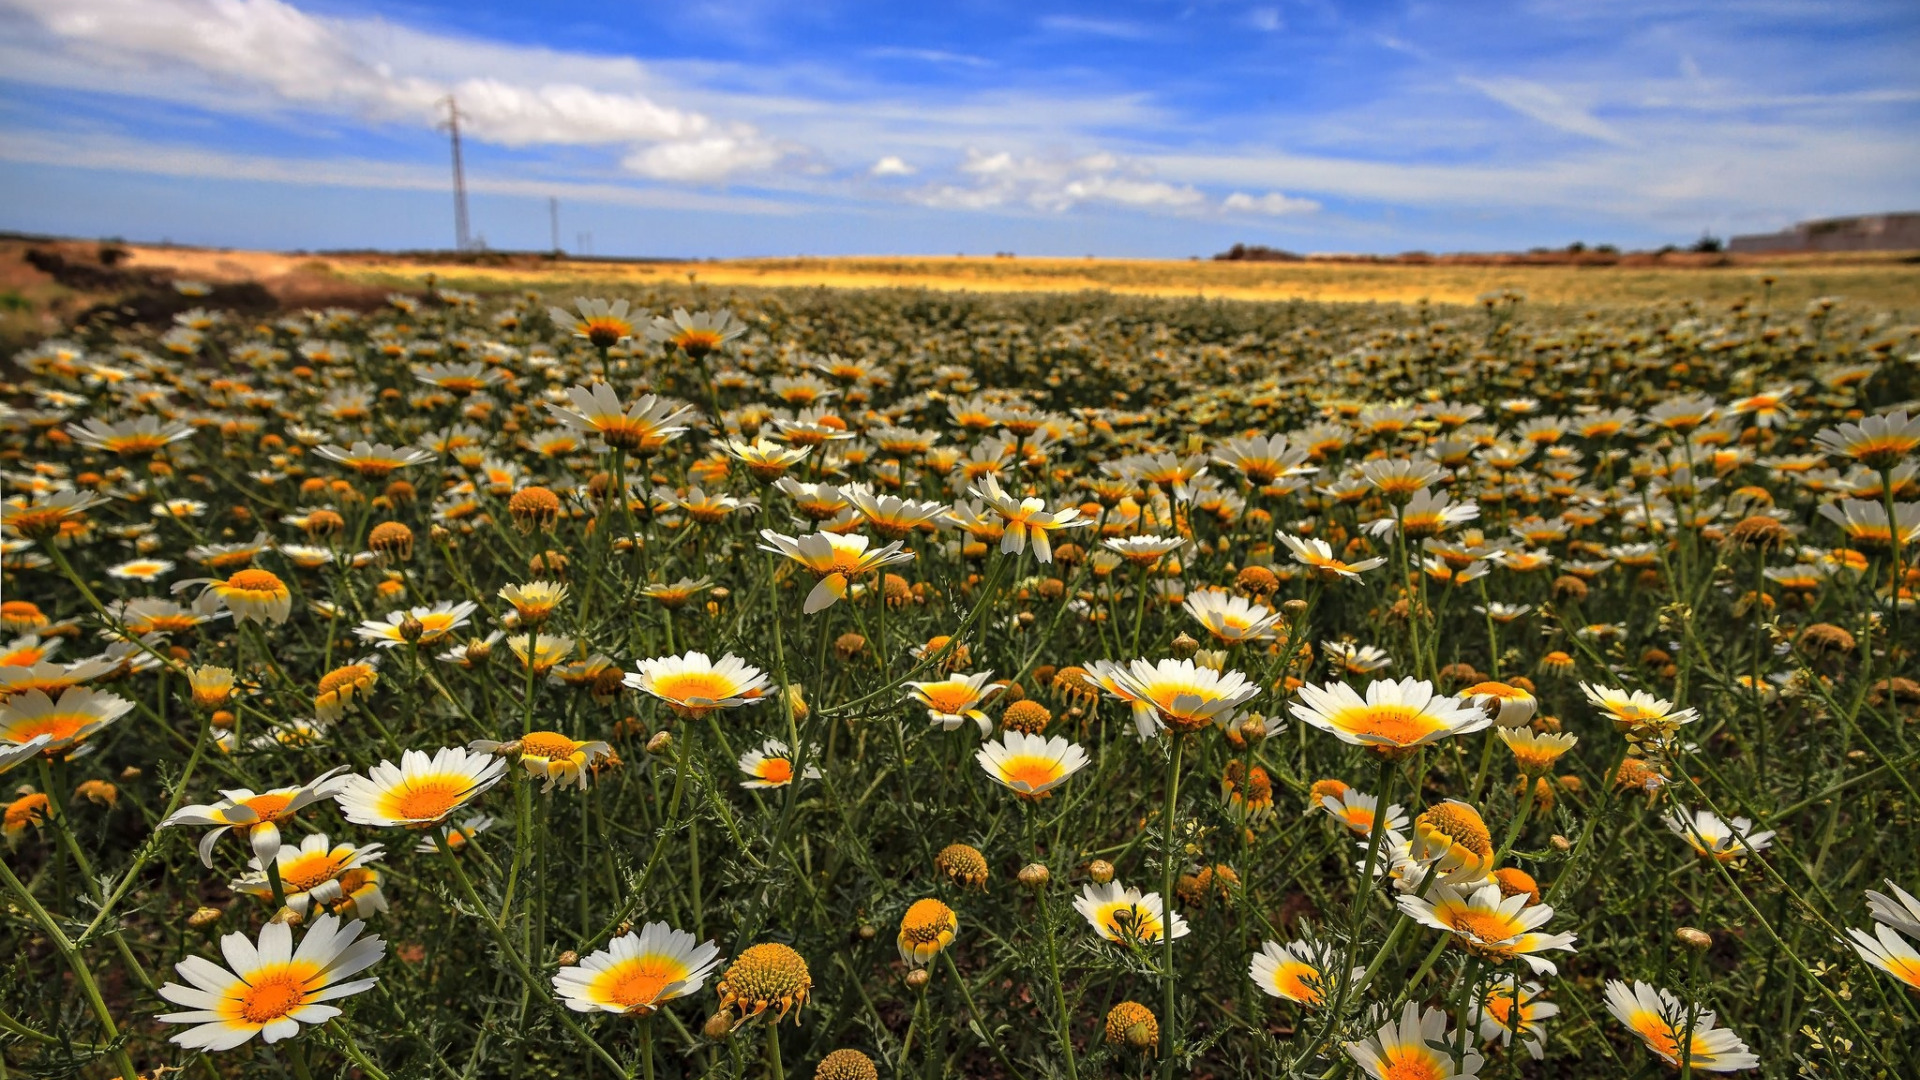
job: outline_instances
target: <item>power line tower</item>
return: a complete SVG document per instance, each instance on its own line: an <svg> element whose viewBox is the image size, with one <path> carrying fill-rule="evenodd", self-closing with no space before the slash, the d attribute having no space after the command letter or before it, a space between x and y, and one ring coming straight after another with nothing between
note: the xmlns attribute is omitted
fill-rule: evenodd
<svg viewBox="0 0 1920 1080"><path fill-rule="evenodd" d="M557 197L549 197L551 240L551 251L557 257L561 251Z"/></svg>
<svg viewBox="0 0 1920 1080"><path fill-rule="evenodd" d="M439 103L447 111L447 118L442 127L450 133L455 220L456 250L465 251L470 248L469 222L459 126L461 114L453 96L448 96Z"/></svg>

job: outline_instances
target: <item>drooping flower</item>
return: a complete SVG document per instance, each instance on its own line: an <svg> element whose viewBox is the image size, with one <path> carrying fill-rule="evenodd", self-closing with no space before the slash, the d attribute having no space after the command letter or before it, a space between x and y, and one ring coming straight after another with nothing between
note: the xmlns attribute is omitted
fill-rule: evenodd
<svg viewBox="0 0 1920 1080"><path fill-rule="evenodd" d="M509 741L475 740L469 744L468 749L479 754L498 755L504 750L517 747L519 763L533 778L543 780L542 793L548 792L557 784L572 784L583 790L587 788L589 771L613 753L606 742L576 740L554 731L535 731Z"/></svg>
<svg viewBox="0 0 1920 1080"><path fill-rule="evenodd" d="M938 953L955 939L958 928L957 916L949 906L936 898L923 898L912 904L902 918L897 940L898 949L901 959L911 968L926 967Z"/></svg>
<svg viewBox="0 0 1920 1080"><path fill-rule="evenodd" d="M205 866L212 867L212 851L219 838L228 831L244 832L249 840L255 857L262 862L276 858L281 846L280 825L311 804L336 795L346 785L348 778L339 776L348 766L335 766L306 784L273 789L257 794L250 789L222 790L222 800L212 804L183 806L161 822L160 827L176 825L212 826L199 842L199 854Z"/></svg>
<svg viewBox="0 0 1920 1080"><path fill-rule="evenodd" d="M1730 1072L1755 1067L1760 1061L1732 1031L1718 1027L1716 1013L1691 1009L1670 993L1637 980L1630 986L1620 980L1609 980L1606 987L1607 1010L1643 1041L1654 1054L1669 1065L1679 1067L1684 1063L1697 1070L1712 1072Z"/></svg>

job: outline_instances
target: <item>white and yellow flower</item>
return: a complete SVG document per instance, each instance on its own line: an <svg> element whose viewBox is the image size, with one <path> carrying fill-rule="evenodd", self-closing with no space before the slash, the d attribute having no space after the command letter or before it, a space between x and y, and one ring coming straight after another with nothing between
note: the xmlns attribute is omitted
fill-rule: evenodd
<svg viewBox="0 0 1920 1080"><path fill-rule="evenodd" d="M1031 542L1037 562L1052 563L1052 548L1048 533L1053 531L1090 525L1091 521L1081 516L1078 507L1067 507L1054 511L1047 511L1045 500L1034 496L1018 499L1002 489L996 477L990 474L983 477L982 487L969 487L969 494L983 500L1004 519L1005 528L1000 547L1001 553L1020 554Z"/></svg>
<svg viewBox="0 0 1920 1080"><path fill-rule="evenodd" d="M902 541L894 541L879 549L869 550L871 541L865 535L818 532L794 538L768 529L762 531L761 549L789 557L819 578L804 602L803 613L812 614L825 609L846 595L850 579L890 565L912 561L916 555L903 549Z"/></svg>
<svg viewBox="0 0 1920 1080"><path fill-rule="evenodd" d="M1252 956L1248 971L1256 986L1270 996L1312 1007L1323 1004L1328 992L1335 989L1338 980L1329 973L1337 971L1340 961L1337 951L1320 942L1303 940L1282 944L1270 941L1263 942L1261 951ZM1353 968L1349 977L1357 981L1363 974L1363 969Z"/></svg>
<svg viewBox="0 0 1920 1080"><path fill-rule="evenodd" d="M341 1014L341 1009L328 1003L373 988L378 978L351 979L382 958L386 947L381 937L359 937L364 924L356 920L342 926L334 915L323 915L314 921L295 951L290 926L273 921L262 928L257 946L243 932L224 936L221 949L231 969L196 956L176 963L176 971L189 985L168 982L157 991L165 999L188 1010L158 1016L161 1022L195 1025L171 1037L175 1044L192 1050L223 1051L241 1046L259 1034L267 1044L299 1034L301 1024L320 1025Z"/></svg>
<svg viewBox="0 0 1920 1080"><path fill-rule="evenodd" d="M926 706L929 723L947 731L955 730L963 721L970 719L975 722L983 738L992 733L992 721L980 707L993 690L988 684L994 673L989 670L977 673L952 675L942 680L926 682L907 681L906 685L911 698Z"/></svg>
<svg viewBox="0 0 1920 1080"><path fill-rule="evenodd" d="M334 797L346 819L356 824L380 827L431 828L503 778L506 763L498 758L457 748L439 748L431 757L423 751L405 750L399 767L384 759L365 776L351 774Z"/></svg>
<svg viewBox="0 0 1920 1080"><path fill-rule="evenodd" d="M1088 884L1073 904L1100 936L1111 942L1146 944L1161 942L1166 932L1162 900L1158 893L1142 893L1137 889L1123 887L1116 879L1103 884ZM1188 934L1188 925L1180 915L1174 914L1171 921L1171 937L1176 940Z"/></svg>
<svg viewBox="0 0 1920 1080"><path fill-rule="evenodd" d="M1060 736L1050 738L1013 730L1002 731L1001 742L985 742L975 754L976 760L989 777L1023 797L1036 799L1047 798L1052 790L1089 763L1089 757L1083 748Z"/></svg>
<svg viewBox="0 0 1920 1080"><path fill-rule="evenodd" d="M1422 1010L1418 1002L1406 1003L1399 1021L1389 1020L1372 1035L1361 1041L1346 1043L1345 1050L1372 1080L1475 1080L1484 1060L1475 1049L1465 1050L1457 1070L1449 1049L1446 1013L1438 1009Z"/></svg>
<svg viewBox="0 0 1920 1080"><path fill-rule="evenodd" d="M699 943L692 934L672 928L663 921L645 924L638 933L628 933L612 939L605 948L585 956L577 966L563 968L552 977L555 991L568 1008L577 1012L603 1012L644 1017L669 1001L697 993L722 958L714 942Z"/></svg>
<svg viewBox="0 0 1920 1080"><path fill-rule="evenodd" d="M666 703L670 709L683 716L699 717L718 709L758 704L767 698L771 683L763 672L730 653L715 661L703 652L692 651L683 655L641 660L638 671L625 676L624 685L650 695Z"/></svg>
<svg viewBox="0 0 1920 1080"><path fill-rule="evenodd" d="M454 631L467 625L478 606L470 601L456 602L445 602L429 607L422 606L388 613L383 619L363 622L354 632L360 640L373 643L377 648L393 648L407 643L406 635L410 622L419 626L417 644L430 645L438 642Z"/></svg>
<svg viewBox="0 0 1920 1080"><path fill-rule="evenodd" d="M520 764L534 778L544 780L542 793L549 791L557 784L573 784L583 791L587 787L589 770L612 755L611 747L606 742L576 740L554 731L535 731L508 742L489 740L474 740L467 749L481 754L498 755L505 748L517 752Z"/></svg>
<svg viewBox="0 0 1920 1080"><path fill-rule="evenodd" d="M1571 951L1577 936L1571 933L1547 934L1536 933L1554 914L1551 906L1530 903L1530 895L1523 893L1504 898L1499 883L1490 881L1476 887L1464 888L1436 882L1426 896L1402 895L1397 900L1403 912L1423 925L1453 934L1460 946L1485 959L1500 963L1517 959L1529 965L1536 973L1553 974L1558 970L1553 962L1534 954L1551 950Z"/></svg>
<svg viewBox="0 0 1920 1080"><path fill-rule="evenodd" d="M1676 807L1663 818L1669 829L1686 840L1699 857L1715 859L1723 863L1735 862L1746 857L1750 850L1755 853L1766 850L1775 834L1772 830L1752 831L1753 821L1744 817L1736 817L1729 823L1710 810L1698 810L1689 815Z"/></svg>
<svg viewBox="0 0 1920 1080"><path fill-rule="evenodd" d="M82 687L67 687L56 700L39 688L12 695L0 708L0 745L18 747L35 743L44 735L46 741L36 743L48 754L66 754L131 710L134 703L117 695Z"/></svg>
<svg viewBox="0 0 1920 1080"><path fill-rule="evenodd" d="M1369 684L1364 699L1347 684L1336 682L1324 686L1304 685L1299 691L1302 701L1289 707L1297 719L1329 732L1345 743L1367 747L1381 753L1401 754L1450 736L1480 731L1492 722L1485 711L1450 697L1436 695L1432 683L1410 678L1401 680L1375 680Z"/></svg>
<svg viewBox="0 0 1920 1080"><path fill-rule="evenodd" d="M1718 1026L1715 1012L1691 1010L1671 993L1636 980L1631 986L1619 980L1609 980L1606 987L1607 1006L1610 1013L1639 1037L1650 1050L1670 1066L1679 1067L1684 1062L1696 1071L1729 1072L1755 1067L1760 1061L1732 1031Z"/></svg>
<svg viewBox="0 0 1920 1080"><path fill-rule="evenodd" d="M1283 618L1282 614L1256 602L1220 589L1201 589L1188 594L1183 605L1184 610L1204 627L1215 640L1228 645L1251 641L1265 641L1273 639Z"/></svg>
<svg viewBox="0 0 1920 1080"><path fill-rule="evenodd" d="M1261 688L1238 671L1223 671L1197 664L1191 659L1164 659L1157 662L1137 658L1124 668L1105 661L1088 665L1089 674L1105 689L1133 705L1135 722L1142 739L1153 736L1165 725L1182 734L1197 731L1210 724L1225 727L1235 719L1239 707L1260 694Z"/></svg>
<svg viewBox="0 0 1920 1080"><path fill-rule="evenodd" d="M1531 1059L1543 1059L1546 1030L1543 1021L1559 1014L1558 1005L1538 1000L1543 988L1533 981L1519 984L1513 975L1501 975L1476 988L1470 1003L1469 1020L1478 1024L1480 1039L1499 1042L1503 1047L1509 1047L1517 1034Z"/></svg>
<svg viewBox="0 0 1920 1080"><path fill-rule="evenodd" d="M297 847L281 847L274 860L287 907L305 917L315 903L325 908L345 898L343 880L350 871L381 859L384 855L383 844L358 845L344 842L331 844L326 834L313 834L304 838ZM231 882L231 889L270 900L274 891L263 860L256 856L249 863L250 874Z"/></svg>
<svg viewBox="0 0 1920 1080"><path fill-rule="evenodd" d="M1324 793L1319 796L1318 806L1348 829L1362 837L1370 837L1378 819L1378 798L1345 786L1337 793ZM1383 842L1391 845L1400 842L1400 835L1410 824L1404 808L1396 804L1388 807L1385 816Z"/></svg>
<svg viewBox="0 0 1920 1080"><path fill-rule="evenodd" d="M767 738L758 749L749 749L741 754L737 763L740 770L749 777L740 786L750 789L771 789L784 787L794 782L795 766L790 748L781 739ZM809 764L802 773L805 779L818 779L822 774L818 768Z"/></svg>
<svg viewBox="0 0 1920 1080"><path fill-rule="evenodd" d="M339 776L348 766L336 766L305 784L273 789L257 794L250 789L223 790L221 800L213 804L183 806L161 822L160 827L176 825L212 826L197 846L203 864L211 868L213 847L225 832L246 833L256 858L263 862L277 857L281 847L280 825L311 804L336 795L347 784L347 778Z"/></svg>

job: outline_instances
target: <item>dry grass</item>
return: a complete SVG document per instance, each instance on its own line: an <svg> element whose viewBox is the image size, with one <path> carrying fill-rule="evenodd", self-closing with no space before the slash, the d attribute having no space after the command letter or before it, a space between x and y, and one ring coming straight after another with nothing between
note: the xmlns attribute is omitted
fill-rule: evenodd
<svg viewBox="0 0 1920 1080"><path fill-rule="evenodd" d="M1575 306L1625 306L1668 300L1726 303L1743 297L1762 298L1770 276L1775 304L1797 307L1818 296L1837 296L1897 314L1920 310L1920 262L1900 253L1729 259L1722 265L1500 265L1439 262L1424 264L1319 261L1264 263L1167 260L925 257L779 258L678 263L575 261L514 257L495 265L384 255L294 256L265 253L136 248L134 266L176 266L184 273L223 281L241 273L263 278L324 270L359 282L415 287L431 276L446 285L489 292L523 288L591 291L683 282L690 276L699 283L724 288L908 288L985 292L1073 292L1091 290L1139 296L1188 296L1253 301L1399 302L1470 303L1485 293L1517 288L1535 303Z"/></svg>

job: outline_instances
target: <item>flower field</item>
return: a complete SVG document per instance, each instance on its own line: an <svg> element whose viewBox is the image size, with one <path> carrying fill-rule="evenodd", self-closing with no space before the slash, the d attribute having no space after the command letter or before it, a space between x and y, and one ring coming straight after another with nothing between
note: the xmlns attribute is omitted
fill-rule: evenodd
<svg viewBox="0 0 1920 1080"><path fill-rule="evenodd" d="M0 1077L783 1078L1376 1077L1914 1077L1920 1056L1920 660L1920 330L1848 300L1651 303L1586 312L1494 292L1473 305L1234 304L1119 296L766 290L730 296L653 284L601 295L398 293L379 311L295 311L261 321L197 303L186 281L171 325L82 326L13 357L0 392L4 598L0 611L0 766L6 773Z"/></svg>

